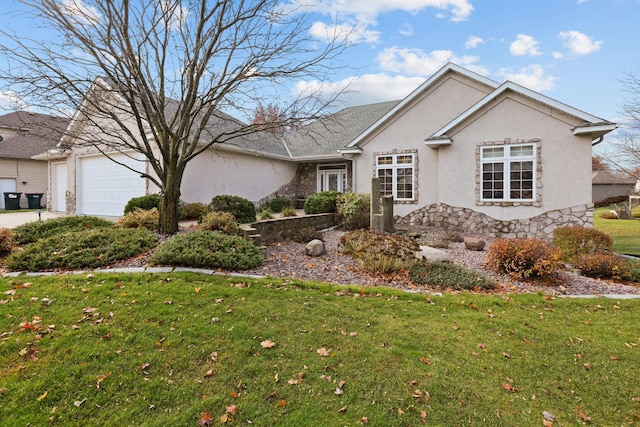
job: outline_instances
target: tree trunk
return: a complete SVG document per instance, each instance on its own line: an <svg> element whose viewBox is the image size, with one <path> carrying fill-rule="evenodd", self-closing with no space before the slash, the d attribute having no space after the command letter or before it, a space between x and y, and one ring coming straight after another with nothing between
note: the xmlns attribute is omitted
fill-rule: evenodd
<svg viewBox="0 0 640 427"><path fill-rule="evenodd" d="M159 233L165 235L174 234L178 232L179 218L179 213L180 189L181 180L177 173L175 171L168 171L164 191L161 198L159 210L160 217L159 220Z"/></svg>

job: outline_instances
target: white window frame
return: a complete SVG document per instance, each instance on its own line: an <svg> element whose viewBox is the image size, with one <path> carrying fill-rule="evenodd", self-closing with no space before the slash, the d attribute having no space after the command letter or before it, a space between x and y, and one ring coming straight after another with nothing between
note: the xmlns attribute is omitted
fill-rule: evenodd
<svg viewBox="0 0 640 427"><path fill-rule="evenodd" d="M384 195L392 194L394 201L406 202L416 200L416 153L391 153L387 154L379 154L375 156L375 169L376 177L380 179L380 172L383 170L391 170L391 191L390 193L383 188L383 184L381 181L381 194ZM399 172L410 168L411 180L411 197L399 197L400 193L404 192L403 190L398 188ZM397 160L401 158L405 159L410 157L411 163L399 163ZM391 158L391 163L384 164L379 161L384 158Z"/></svg>
<svg viewBox="0 0 640 427"><path fill-rule="evenodd" d="M509 144L484 146L480 148L480 200L484 202L535 202L537 199L536 188L537 178L537 144L527 143L529 144ZM521 177L520 181L530 182L531 188L525 188L531 191L531 198L525 198L511 197L512 187L516 187L518 180L511 178L512 171L517 174L516 165L520 163L531 163L531 177L525 179ZM502 164L502 187L503 198L491 197L485 197L485 191L496 191L496 188L488 188L484 187L489 183L484 174L492 172L486 171L484 166L490 164ZM517 154L518 149L526 148L531 147L531 154ZM499 150L503 150L501 154L490 155L491 151L495 152ZM513 188L514 192L523 189Z"/></svg>
<svg viewBox="0 0 640 427"><path fill-rule="evenodd" d="M328 191L329 176L333 174L337 174L337 191L341 192L345 192L347 188L347 164L341 163L343 164L322 164L317 166L317 191Z"/></svg>

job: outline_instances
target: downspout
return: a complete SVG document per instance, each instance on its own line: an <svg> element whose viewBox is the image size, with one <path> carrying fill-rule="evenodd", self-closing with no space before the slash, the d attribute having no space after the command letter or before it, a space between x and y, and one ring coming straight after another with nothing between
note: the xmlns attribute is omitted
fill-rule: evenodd
<svg viewBox="0 0 640 427"><path fill-rule="evenodd" d="M595 140L592 140L592 147L593 147L599 144L603 141L604 136L603 135L599 137Z"/></svg>

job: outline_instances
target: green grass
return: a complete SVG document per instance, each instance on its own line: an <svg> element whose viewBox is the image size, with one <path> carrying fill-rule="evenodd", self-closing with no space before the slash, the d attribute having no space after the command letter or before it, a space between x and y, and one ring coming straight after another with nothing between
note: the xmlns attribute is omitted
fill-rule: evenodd
<svg viewBox="0 0 640 427"><path fill-rule="evenodd" d="M601 213L610 211L612 207L595 208L594 215L594 228L610 236L613 240L613 252L640 256L640 219L624 220L617 219L611 220L600 218ZM640 212L640 206L634 209L633 213Z"/></svg>
<svg viewBox="0 0 640 427"><path fill-rule="evenodd" d="M352 288L277 280L255 280L188 274L88 275L0 279L0 419L0 425L100 425L197 426L202 415L209 412L218 426L228 406L236 405L237 413L227 415L226 425L337 426L361 426L365 416L370 426L421 426L421 414L428 425L526 426L542 424L544 410L557 416L557 425L580 425L580 414L590 417L593 425L634 425L640 421L640 330L640 301L554 299L538 294L509 296L503 295L446 294L438 298L378 288ZM260 346L267 339L276 344L270 349Z"/></svg>

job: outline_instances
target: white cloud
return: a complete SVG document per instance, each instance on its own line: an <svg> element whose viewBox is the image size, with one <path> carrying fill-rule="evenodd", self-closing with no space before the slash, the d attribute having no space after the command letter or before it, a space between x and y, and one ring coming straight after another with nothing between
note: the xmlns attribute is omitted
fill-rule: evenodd
<svg viewBox="0 0 640 427"><path fill-rule="evenodd" d="M545 70L540 64L532 64L527 67L521 68L517 71L507 68L500 69L499 74L505 79L521 85L529 89L536 91L545 91L554 89L555 85L555 81L559 78L549 75L547 75Z"/></svg>
<svg viewBox="0 0 640 427"><path fill-rule="evenodd" d="M471 49L475 48L481 44L484 44L484 40L482 38L475 36L470 36L467 40L465 44L465 48L470 49Z"/></svg>
<svg viewBox="0 0 640 427"><path fill-rule="evenodd" d="M445 11L450 15L452 21L457 22L466 20L474 9L469 0L404 0L402 1L394 0L290 0L290 7L299 7L301 5L309 10L318 12L333 16L346 15L363 16L374 18L379 14L394 11L406 11L414 14L430 7Z"/></svg>
<svg viewBox="0 0 640 427"><path fill-rule="evenodd" d="M381 69L386 71L408 75L419 76L427 76L433 74L448 62L452 62L465 67L471 70L483 74L488 73L484 68L475 64L479 58L475 56L456 56L455 53L449 50L437 50L427 53L419 49L393 47L385 49L379 53L377 60Z"/></svg>
<svg viewBox="0 0 640 427"><path fill-rule="evenodd" d="M367 74L355 77L351 77L335 82L304 81L300 82L295 86L294 97L313 94L327 100L335 98L339 93L338 103L342 105L360 105L386 101L403 99L426 80L421 77L391 76L385 73Z"/></svg>
<svg viewBox="0 0 640 427"><path fill-rule="evenodd" d="M578 31L568 31L559 33L559 38L564 41L564 46L568 48L573 55L585 55L593 52L599 50L603 42L601 41L596 41L590 37Z"/></svg>
<svg viewBox="0 0 640 427"><path fill-rule="evenodd" d="M585 3L589 0L577 0L577 4L580 4Z"/></svg>
<svg viewBox="0 0 640 427"><path fill-rule="evenodd" d="M88 6L81 0L62 0L60 4L60 9L71 18L79 25L90 24L92 25L100 21L100 14L95 8Z"/></svg>
<svg viewBox="0 0 640 427"><path fill-rule="evenodd" d="M364 22L360 22L354 25L346 23L337 25L328 25L320 21L313 23L309 31L312 36L323 41L328 42L337 39L344 39L350 43L357 43L361 42L372 43L378 43L379 41L380 32L368 29L369 23Z"/></svg>
<svg viewBox="0 0 640 427"><path fill-rule="evenodd" d="M552 55L554 59L560 59L564 58L564 54L563 53L558 51L554 51L553 53L552 51Z"/></svg>
<svg viewBox="0 0 640 427"><path fill-rule="evenodd" d="M518 34L517 39L510 44L510 51L512 55L517 56L536 56L541 54L538 48L538 42L531 36L522 34Z"/></svg>
<svg viewBox="0 0 640 427"><path fill-rule="evenodd" d="M0 92L0 114L4 114L5 111L9 111L22 110L29 109L27 103L23 99L18 96L18 94L12 91L8 91L6 92Z"/></svg>
<svg viewBox="0 0 640 427"><path fill-rule="evenodd" d="M397 31L402 35L405 36L409 36L413 35L414 29L413 25L406 23Z"/></svg>

